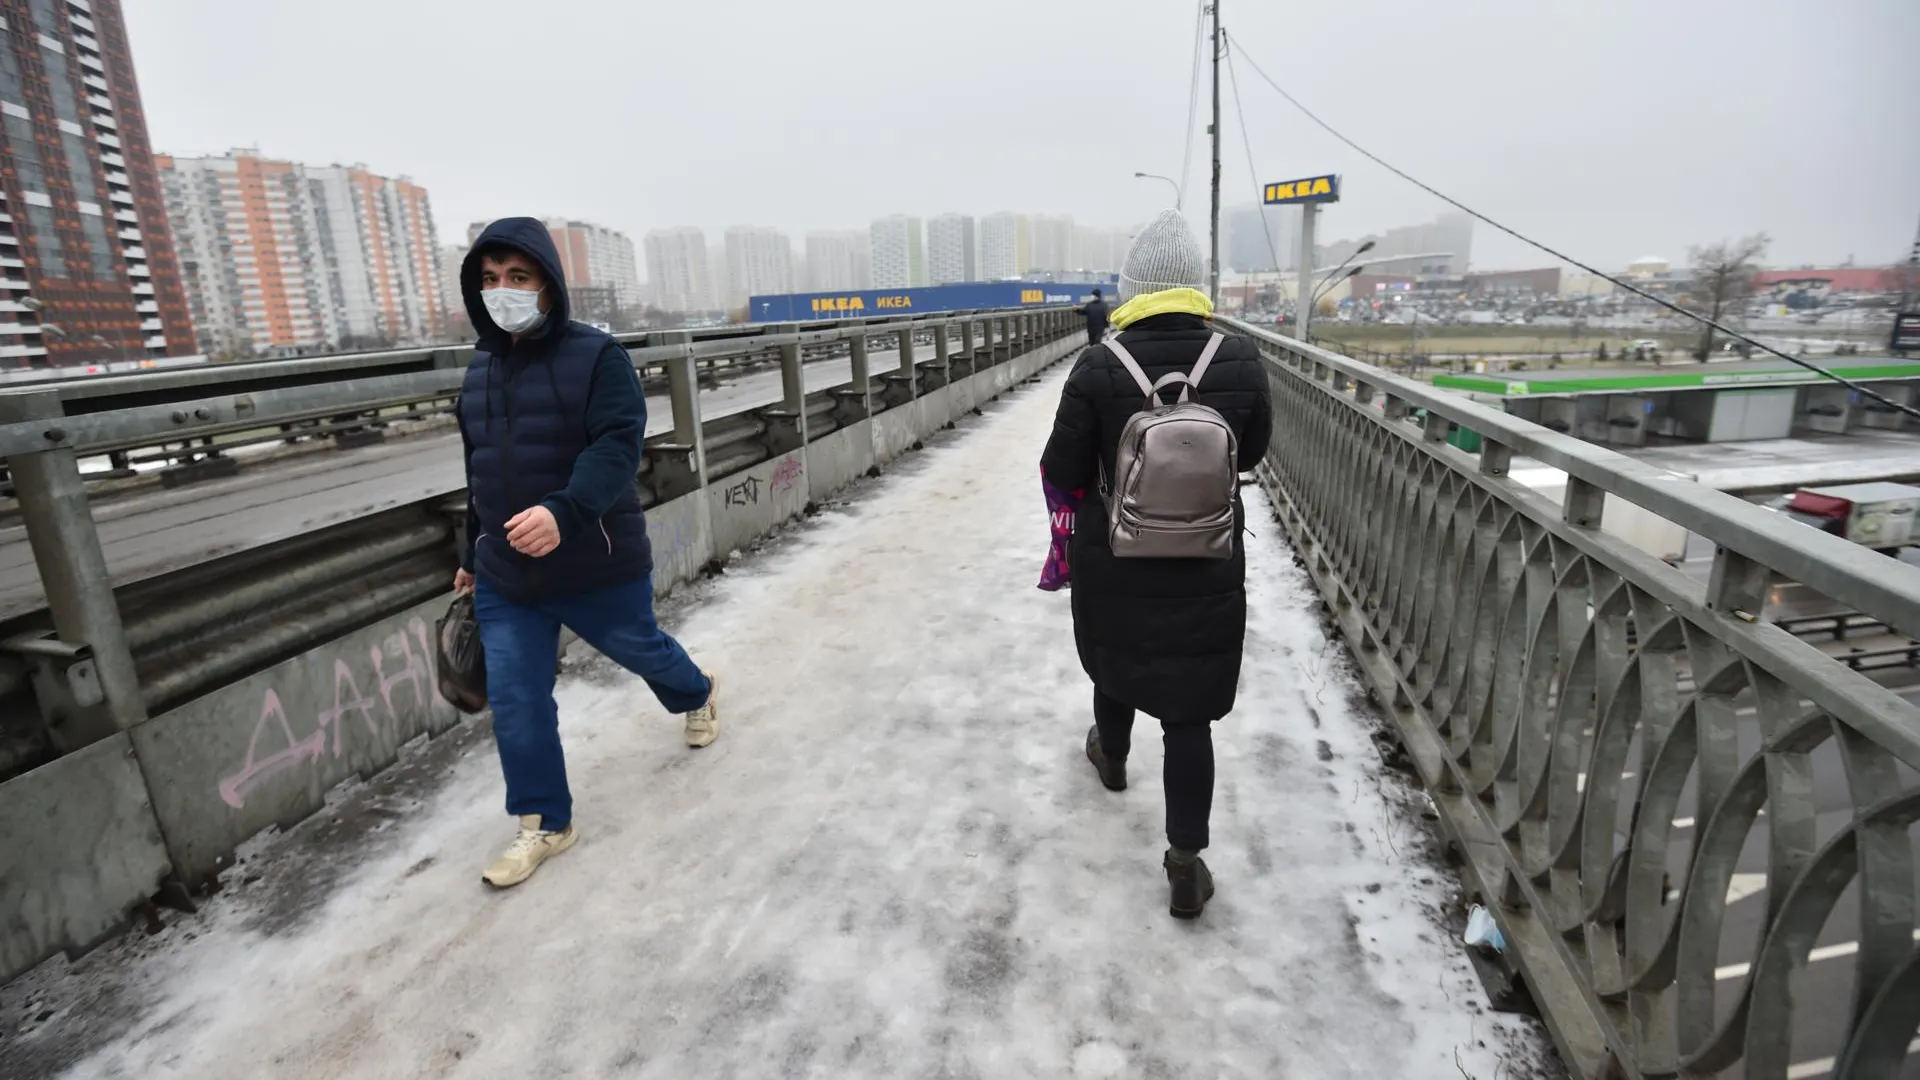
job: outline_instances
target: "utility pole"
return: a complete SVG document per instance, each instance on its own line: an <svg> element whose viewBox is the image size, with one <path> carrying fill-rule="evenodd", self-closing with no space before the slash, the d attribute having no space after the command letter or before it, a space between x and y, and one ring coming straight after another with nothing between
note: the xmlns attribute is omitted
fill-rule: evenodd
<svg viewBox="0 0 1920 1080"><path fill-rule="evenodd" d="M1211 195L1209 285L1209 299L1215 304L1219 304L1220 228L1221 192L1221 94L1220 71L1223 41L1218 0L1214 0L1209 9L1213 18L1212 110L1211 137Z"/></svg>
<svg viewBox="0 0 1920 1080"><path fill-rule="evenodd" d="M1920 289L1920 229L1917 229L1915 238L1908 262L1908 267L1902 283L1902 294L1898 313L1913 311L1916 301L1915 289Z"/></svg>
<svg viewBox="0 0 1920 1080"><path fill-rule="evenodd" d="M1316 255L1315 229L1318 203L1307 202L1301 205L1300 247L1296 307L1295 335L1300 341L1311 344L1310 329L1313 312L1315 285L1314 279Z"/></svg>

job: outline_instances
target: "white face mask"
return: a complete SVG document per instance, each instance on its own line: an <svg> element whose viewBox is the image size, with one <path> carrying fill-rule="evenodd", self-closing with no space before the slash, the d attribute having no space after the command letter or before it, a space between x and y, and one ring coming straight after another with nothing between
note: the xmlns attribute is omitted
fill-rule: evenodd
<svg viewBox="0 0 1920 1080"><path fill-rule="evenodd" d="M482 290L483 303L490 317L500 329L510 334L518 334L537 328L544 320L544 313L538 310L538 298L542 290L525 290L505 287Z"/></svg>

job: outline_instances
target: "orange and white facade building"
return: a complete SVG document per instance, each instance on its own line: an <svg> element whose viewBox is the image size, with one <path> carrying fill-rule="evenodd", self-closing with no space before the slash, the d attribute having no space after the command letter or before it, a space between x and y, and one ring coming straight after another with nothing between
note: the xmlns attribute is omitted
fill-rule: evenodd
<svg viewBox="0 0 1920 1080"><path fill-rule="evenodd" d="M570 289L591 288L611 290L621 308L638 307L643 297L634 244L625 233L597 224L560 217L543 218L561 262L562 271ZM490 222L475 222L469 225L466 238L470 249ZM459 289L457 280L448 287L457 295Z"/></svg>
<svg viewBox="0 0 1920 1080"><path fill-rule="evenodd" d="M444 317L440 258L426 190L406 179L382 177L361 166L310 166L267 158L244 148L219 157L156 156L194 327L202 350L215 357L358 348L429 341Z"/></svg>

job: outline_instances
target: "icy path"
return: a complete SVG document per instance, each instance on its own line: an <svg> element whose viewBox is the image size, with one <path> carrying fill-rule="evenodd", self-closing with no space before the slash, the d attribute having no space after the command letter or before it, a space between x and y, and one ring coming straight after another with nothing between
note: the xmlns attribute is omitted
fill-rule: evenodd
<svg viewBox="0 0 1920 1080"><path fill-rule="evenodd" d="M1090 692L1073 654L1067 598L1034 590L1047 530L1035 465L1061 381L1057 373L901 465L865 497L825 514L767 556L747 562L690 607L678 629L697 657L723 675L723 738L696 754L635 681L602 673L564 681L561 704L583 841L519 889L490 893L477 874L510 834L490 742L469 750L421 808L376 836L347 880L308 916L270 936L250 929L232 899L122 975L152 997L132 1027L69 1074L120 1077L1093 1077L1494 1078L1502 1040L1463 959L1429 912L1445 900L1440 876L1415 858L1413 831L1377 792L1366 731L1347 704L1355 694L1318 632L1308 591L1258 501L1249 556L1254 611L1241 711L1220 726L1212 863L1220 894L1195 925L1166 916L1158 739L1143 718L1128 793L1105 792L1081 754Z"/></svg>

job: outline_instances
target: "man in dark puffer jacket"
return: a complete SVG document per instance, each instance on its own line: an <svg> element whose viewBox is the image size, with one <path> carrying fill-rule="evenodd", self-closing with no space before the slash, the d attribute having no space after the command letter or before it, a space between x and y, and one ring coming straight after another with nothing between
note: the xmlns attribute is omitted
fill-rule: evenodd
<svg viewBox="0 0 1920 1080"><path fill-rule="evenodd" d="M1132 724L1136 709L1160 720L1164 729L1170 911L1178 918L1198 917L1214 889L1199 852L1207 846L1214 769L1210 725L1230 713L1235 701L1245 633L1245 510L1236 497L1237 535L1231 559L1116 559L1107 540L1107 513L1098 491L1102 474L1112 476L1121 429L1147 404L1137 384L1105 345L1085 350L1069 377L1041 464L1046 480L1063 489L1089 492L1077 515L1070 553L1075 638L1082 664L1094 683L1094 722L1085 750L1108 789L1124 790ZM1128 253L1113 324L1151 382L1173 372L1189 373L1213 332L1210 303L1197 287L1203 280L1203 257L1182 215L1170 209L1141 233ZM1266 452L1273 422L1270 383L1252 342L1228 335L1207 371L1194 399L1218 411L1235 431L1241 472L1253 468Z"/></svg>
<svg viewBox="0 0 1920 1080"><path fill-rule="evenodd" d="M577 839L553 695L559 630L569 626L591 647L643 678L668 711L684 714L688 745L707 746L718 733L714 683L655 622L652 600L652 557L636 481L647 419L644 396L627 350L605 333L569 319L568 293L557 253L546 226L532 218L507 218L487 226L462 265L460 286L478 341L456 408L465 447L469 500L467 555L455 580L456 591L472 590L487 670L489 707L507 789L507 810L521 821L519 835L482 878L495 887L515 886Z"/></svg>

